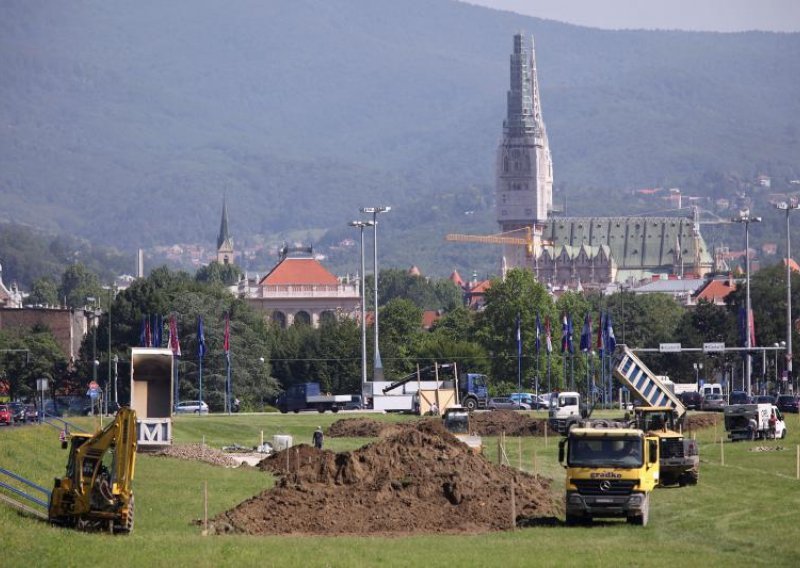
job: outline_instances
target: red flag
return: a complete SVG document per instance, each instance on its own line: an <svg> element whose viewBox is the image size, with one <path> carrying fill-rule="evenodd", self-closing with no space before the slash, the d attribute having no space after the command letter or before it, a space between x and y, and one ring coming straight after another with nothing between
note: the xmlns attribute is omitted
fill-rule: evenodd
<svg viewBox="0 0 800 568"><path fill-rule="evenodd" d="M229 315L227 312L225 315L225 322L224 339L223 348L226 355L228 355L230 350L230 320Z"/></svg>
<svg viewBox="0 0 800 568"><path fill-rule="evenodd" d="M178 336L176 319L174 314L171 314L169 321L169 334L170 332L169 344L174 356L179 357L181 356L181 350Z"/></svg>

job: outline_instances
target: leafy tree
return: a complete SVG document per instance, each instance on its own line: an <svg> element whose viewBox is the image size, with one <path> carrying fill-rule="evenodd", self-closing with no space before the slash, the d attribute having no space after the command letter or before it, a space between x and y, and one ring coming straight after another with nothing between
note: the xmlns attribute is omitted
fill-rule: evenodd
<svg viewBox="0 0 800 568"><path fill-rule="evenodd" d="M416 366L415 356L418 343L424 333L421 326L422 322L422 310L409 300L400 298L394 298L387 303L380 312L380 347L385 376L402 376L412 371Z"/></svg>
<svg viewBox="0 0 800 568"><path fill-rule="evenodd" d="M535 339L535 320L537 312L542 318L554 315L554 308L551 297L544 286L536 281L531 271L522 269L513 269L507 273L505 280L494 279L485 295L486 305L484 311L479 314L476 323L477 330L476 335L478 341L492 356L492 376L495 381L517 378L517 356L516 319L519 314L521 321L521 331L523 350L527 356L532 352ZM535 363L533 358L526 356L522 362L522 383L527 385L532 375Z"/></svg>
<svg viewBox="0 0 800 568"><path fill-rule="evenodd" d="M206 266L199 268L196 273L195 277L198 282L222 284L228 286L236 284L240 279L243 273L239 267L234 264L221 264L217 261L213 261Z"/></svg>
<svg viewBox="0 0 800 568"><path fill-rule="evenodd" d="M38 279L33 283L32 289L28 299L28 303L35 305L58 305L59 301L58 296L59 296L58 285L52 278L46 276Z"/></svg>
<svg viewBox="0 0 800 568"><path fill-rule="evenodd" d="M60 387L60 382L66 375L68 361L58 345L51 331L43 327L37 326L30 330L20 333L0 330L0 377L8 383L11 400L22 399L32 400L36 392L36 378L46 378L56 381L50 388Z"/></svg>
<svg viewBox="0 0 800 568"><path fill-rule="evenodd" d="M379 289L379 301L384 305L393 299L398 298L408 299L423 310L448 309L454 308L462 303L461 292L457 286L449 279L433 280L419 276L411 275L407 271L399 269L387 269L380 272Z"/></svg>
<svg viewBox="0 0 800 568"><path fill-rule="evenodd" d="M76 263L67 267L62 276L58 292L59 297L64 299L66 306L74 308L86 306L92 302L86 298L94 298L98 306L103 295L101 287L97 275L90 271L82 263Z"/></svg>

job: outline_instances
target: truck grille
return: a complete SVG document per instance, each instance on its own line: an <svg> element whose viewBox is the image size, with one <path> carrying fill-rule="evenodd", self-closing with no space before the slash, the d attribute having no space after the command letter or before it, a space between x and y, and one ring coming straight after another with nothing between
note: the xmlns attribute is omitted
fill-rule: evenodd
<svg viewBox="0 0 800 568"><path fill-rule="evenodd" d="M583 495L627 495L631 493L633 488L636 484L636 480L618 480L608 479L596 480L573 480L574 485L577 487L579 493Z"/></svg>
<svg viewBox="0 0 800 568"><path fill-rule="evenodd" d="M662 439L660 449L662 459L675 458L680 458L684 457L684 445L682 439L672 438L670 439Z"/></svg>

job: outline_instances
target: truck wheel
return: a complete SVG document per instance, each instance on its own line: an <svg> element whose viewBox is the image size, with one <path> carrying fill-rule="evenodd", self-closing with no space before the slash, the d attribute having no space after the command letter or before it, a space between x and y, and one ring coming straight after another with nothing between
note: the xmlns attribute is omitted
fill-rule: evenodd
<svg viewBox="0 0 800 568"><path fill-rule="evenodd" d="M317 409L320 414L324 414L325 410L325 408L321 407Z"/></svg>
<svg viewBox="0 0 800 568"><path fill-rule="evenodd" d="M565 519L565 524L568 526L575 526L579 525L581 521L581 517L578 515L574 515L567 513Z"/></svg>
<svg viewBox="0 0 800 568"><path fill-rule="evenodd" d="M699 478L699 471L695 470L691 470L685 474L686 484L689 485L697 485Z"/></svg>
<svg viewBox="0 0 800 568"><path fill-rule="evenodd" d="M628 523L639 526L646 526L648 522L649 518L649 497L650 496L646 497L642 508L641 515L631 516L627 518Z"/></svg>
<svg viewBox="0 0 800 568"><path fill-rule="evenodd" d="M783 430L781 435L781 439L784 439L786 436L786 428L783 429L785 430Z"/></svg>
<svg viewBox="0 0 800 568"><path fill-rule="evenodd" d="M477 401L473 398L469 398L464 401L464 406L467 410L471 412L475 410L477 407Z"/></svg>
<svg viewBox="0 0 800 568"><path fill-rule="evenodd" d="M334 407L331 409L332 413L338 413L339 409L338 407Z"/></svg>

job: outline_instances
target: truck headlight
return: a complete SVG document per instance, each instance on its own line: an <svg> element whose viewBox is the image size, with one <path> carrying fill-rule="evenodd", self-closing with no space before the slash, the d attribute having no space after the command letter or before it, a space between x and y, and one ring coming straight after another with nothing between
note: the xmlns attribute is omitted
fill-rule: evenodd
<svg viewBox="0 0 800 568"><path fill-rule="evenodd" d="M631 495L628 500L628 504L632 506L637 506L642 504L643 500L643 496L639 494L634 494L636 495Z"/></svg>
<svg viewBox="0 0 800 568"><path fill-rule="evenodd" d="M583 500L581 496L577 493L573 493L572 495L571 493L569 500L569 504L576 505L581 505L583 504Z"/></svg>

